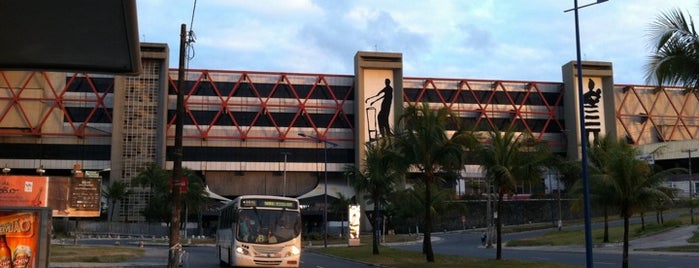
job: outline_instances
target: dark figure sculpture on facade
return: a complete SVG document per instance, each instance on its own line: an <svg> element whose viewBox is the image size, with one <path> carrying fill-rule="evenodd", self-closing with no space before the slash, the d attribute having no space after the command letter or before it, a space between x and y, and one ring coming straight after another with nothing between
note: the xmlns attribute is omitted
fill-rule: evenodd
<svg viewBox="0 0 699 268"><path fill-rule="evenodd" d="M602 92L600 88L596 88L595 82L590 78L587 85L588 91L584 93L583 98L584 98L583 102L585 111L585 126L589 138L589 135L592 135L592 141L598 138L601 131L601 124L600 109L599 104L601 100L601 94ZM588 137L588 142L590 141Z"/></svg>
<svg viewBox="0 0 699 268"><path fill-rule="evenodd" d="M377 120L380 134L383 136L390 134L389 117L392 103L393 95L393 89L390 85L391 81L387 78L385 81L385 87L381 90L375 95L366 99L365 102L366 103L370 100L375 98L375 100L371 101L370 104L371 105L380 100L382 100L380 109L377 116Z"/></svg>

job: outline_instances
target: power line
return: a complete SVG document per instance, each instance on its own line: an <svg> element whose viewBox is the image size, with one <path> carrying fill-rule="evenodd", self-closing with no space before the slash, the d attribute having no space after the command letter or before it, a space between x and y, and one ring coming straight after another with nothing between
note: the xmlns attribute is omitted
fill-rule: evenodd
<svg viewBox="0 0 699 268"><path fill-rule="evenodd" d="M194 51L193 43L195 43L195 34L193 28L195 16L196 12L197 0L194 0L191 18L189 28L190 26L190 29L187 36L186 45L187 49L186 53L187 67L189 66L189 61L190 61L194 58L195 54L195 49Z"/></svg>

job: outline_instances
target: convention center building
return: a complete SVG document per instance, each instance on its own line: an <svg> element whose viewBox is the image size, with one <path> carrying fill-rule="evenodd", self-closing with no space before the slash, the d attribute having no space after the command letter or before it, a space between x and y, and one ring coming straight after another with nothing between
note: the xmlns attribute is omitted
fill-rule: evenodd
<svg viewBox="0 0 699 268"><path fill-rule="evenodd" d="M358 51L353 58L354 74L332 74L193 69L185 69L183 88L178 88L178 69L171 69L168 45L158 43L140 43L142 72L137 76L35 71L0 71L0 164L13 174L35 174L39 169L47 176L69 176L77 164L84 170L103 174L103 184L118 181L130 182L149 162L171 169L173 165L171 154L175 138L175 117L177 93L184 90L183 166L196 172L202 177L210 192L229 198L245 194L265 194L297 197L312 210L320 208L325 188L330 197L352 197L354 193L343 173L344 168L359 163L366 144L392 129L404 106L426 103L435 109L445 107L479 131L498 131L514 127L517 131L530 132L538 140L548 143L554 152L575 159L580 157L580 105L584 106L584 125L590 140L603 135L614 135L639 148L640 156L661 165L686 167L691 164L699 147L699 96L682 88L614 84L613 62L582 61L584 99L578 100L575 61L561 63L561 81L518 81L463 78L404 77L402 53ZM118 213L120 219L139 220L149 191L139 187L122 205ZM452 187L457 196L471 194L471 184L484 178L478 166L472 163L464 166L460 179L443 187ZM695 180L687 174L668 183L687 194ZM546 191L554 190L558 174L548 174ZM525 195L529 188L523 184L518 191Z"/></svg>

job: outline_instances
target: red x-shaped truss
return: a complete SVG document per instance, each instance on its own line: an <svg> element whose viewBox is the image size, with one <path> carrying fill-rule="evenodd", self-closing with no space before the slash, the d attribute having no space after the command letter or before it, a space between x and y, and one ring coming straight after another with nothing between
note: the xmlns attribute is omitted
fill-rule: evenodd
<svg viewBox="0 0 699 268"><path fill-rule="evenodd" d="M347 90L343 96L337 96L333 90L333 86L327 80L331 77L341 77L350 78L349 76L315 75L305 75L277 73L212 71L204 70L188 70L190 76L197 77L191 88L186 89L184 104L186 113L197 130L197 134L183 137L197 139L272 140L299 139L303 138L289 133L299 120L305 120L313 130L314 134L320 139L352 141L352 138L326 138L330 130L338 120L342 120L354 131L352 119L345 111L345 105L353 99L354 90ZM199 122L193 113L194 106L216 107L216 114L210 122ZM291 76L299 76L312 77L314 81L309 92L302 96L296 89L297 84L292 81ZM235 131L232 135L220 135L211 131L223 117L227 117L233 124ZM250 124L246 125L239 124L235 110L243 107L256 112ZM275 76L273 88L267 95L263 95L259 87L262 82L256 80L255 76ZM312 111L321 111L333 115L326 125L321 125L314 119ZM194 98L199 90L203 85L210 86L215 94L215 98ZM272 134L253 131L262 120L270 122L274 130ZM292 111L294 115L288 125L282 125L280 120L276 118L280 111ZM242 88L250 91L254 97L249 97L244 100L236 97ZM234 82L232 88L225 90L219 89L216 82ZM178 90L176 81L173 77L176 73L173 69L169 78L169 83L175 92ZM289 101L279 101L278 95L284 92L294 97ZM311 98L317 92L325 94L330 97L321 101ZM175 117L169 118L168 129L173 129ZM236 81L226 81L225 78L237 77ZM214 78L223 78L218 81ZM221 94L226 91L230 93Z"/></svg>
<svg viewBox="0 0 699 268"><path fill-rule="evenodd" d="M623 85L616 85L615 89L617 98L616 115L617 121L633 144L644 144L663 141L696 139L699 135L699 97L696 92L687 91L681 88L661 88L645 86Z"/></svg>
<svg viewBox="0 0 699 268"><path fill-rule="evenodd" d="M93 131L89 129L91 123L95 123L95 114L101 109L108 118L108 122L112 121L111 111L105 104L105 98L113 92L113 81L108 85L98 88L89 74L73 74L67 78L64 88L57 88L46 72L0 72L0 126L0 135L69 136L85 137L90 136L110 136L111 133L97 130ZM76 122L69 111L69 107L79 107L92 109L82 122ZM89 88L88 92L77 93L71 92L70 88L81 82L86 82ZM55 121L56 117L62 119L58 130L46 130L45 127L51 119ZM29 109L25 107L41 107L41 109ZM31 90L39 90L39 96ZM47 91L50 96L44 96Z"/></svg>

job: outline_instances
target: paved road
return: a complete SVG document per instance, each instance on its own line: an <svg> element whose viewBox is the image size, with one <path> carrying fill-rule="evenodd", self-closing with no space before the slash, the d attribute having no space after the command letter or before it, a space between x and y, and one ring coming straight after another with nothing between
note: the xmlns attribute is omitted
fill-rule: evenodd
<svg viewBox="0 0 699 268"><path fill-rule="evenodd" d="M695 267L699 261L699 253L678 253L647 251L650 248L664 247L689 244L685 241L697 230L697 225L678 228L659 234L630 241L631 267L651 268L672 267ZM585 267L585 250L584 245L567 246L515 247L503 247L503 259L515 259L533 261L541 261L559 263ZM495 258L495 249L486 249L480 245L480 234L475 232L464 233L434 234L436 239L433 243L434 253L455 255L478 258ZM595 267L619 267L621 263L622 244L610 244L600 246L593 249L593 259ZM535 231L512 234L506 234L502 237L504 241L518 239L540 235L549 230L539 230ZM401 245L395 247L421 252L421 244Z"/></svg>
<svg viewBox="0 0 699 268"><path fill-rule="evenodd" d="M689 244L685 241L697 230L697 226L684 226L663 233L634 240L630 242L631 266L644 268L681 267L695 267L699 260L699 253L673 253L649 251L650 248L665 247ZM515 259L561 263L579 266L585 266L585 249L583 245L572 246L524 247L504 247L503 252L504 259ZM480 258L495 258L495 250L483 248L480 244L480 232L455 232L451 233L434 233L433 246L435 253ZM51 263L49 267L154 267L165 267L167 262L167 245L146 245L146 256L134 259L124 263L107 264L83 263ZM198 246L196 247L184 247L188 254L184 267L218 267L218 262L213 246ZM348 267L357 267L357 262L306 252L302 257L301 268ZM593 250L595 267L619 267L621 260L621 244L610 244L597 247ZM538 230L534 231L503 235L504 241L540 235L549 230ZM413 243L394 244L393 247L421 252L420 240ZM114 244L114 240L81 240L79 244ZM136 246L136 240L122 240L121 244L125 246Z"/></svg>
<svg viewBox="0 0 699 268"><path fill-rule="evenodd" d="M167 267L168 257L168 246L161 244L146 244L144 248L146 252L145 256L132 259L126 262L114 263L51 263L48 267L55 268L81 267L84 268L119 268L124 267L135 268L156 268ZM213 245L202 245L200 246L183 247L186 253L182 267L185 268L210 268L219 267L219 262ZM367 266L354 261L305 251L302 255L300 268L354 268L360 265ZM80 240L78 244L85 245L114 245L115 240L99 239L91 240ZM138 247L138 241L136 240L120 240L120 246Z"/></svg>

